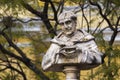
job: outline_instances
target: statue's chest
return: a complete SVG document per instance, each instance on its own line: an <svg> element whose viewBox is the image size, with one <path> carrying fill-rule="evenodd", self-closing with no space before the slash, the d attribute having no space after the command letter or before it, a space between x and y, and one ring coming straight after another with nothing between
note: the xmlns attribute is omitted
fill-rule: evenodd
<svg viewBox="0 0 120 80"><path fill-rule="evenodd" d="M66 42L70 41L71 42L78 41L82 41L84 37L84 35L82 34L75 34L74 36L70 37L69 37L62 35L60 38L60 40Z"/></svg>

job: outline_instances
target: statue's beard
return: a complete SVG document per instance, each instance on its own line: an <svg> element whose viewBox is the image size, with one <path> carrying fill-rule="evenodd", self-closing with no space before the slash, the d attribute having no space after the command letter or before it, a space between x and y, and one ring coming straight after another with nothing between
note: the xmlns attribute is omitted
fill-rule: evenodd
<svg viewBox="0 0 120 80"><path fill-rule="evenodd" d="M66 29L68 30L64 30L64 34L67 35L72 35L73 34L75 30L71 29L70 30Z"/></svg>

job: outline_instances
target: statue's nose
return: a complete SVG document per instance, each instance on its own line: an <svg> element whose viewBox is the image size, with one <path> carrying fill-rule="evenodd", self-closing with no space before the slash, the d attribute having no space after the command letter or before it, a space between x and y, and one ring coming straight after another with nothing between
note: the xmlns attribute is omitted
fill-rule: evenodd
<svg viewBox="0 0 120 80"><path fill-rule="evenodd" d="M64 28L67 29L68 27L68 26L65 22L64 24Z"/></svg>

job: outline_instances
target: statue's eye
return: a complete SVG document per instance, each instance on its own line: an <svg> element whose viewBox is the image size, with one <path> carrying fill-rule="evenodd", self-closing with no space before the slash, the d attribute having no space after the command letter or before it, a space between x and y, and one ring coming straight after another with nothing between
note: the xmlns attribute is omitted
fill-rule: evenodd
<svg viewBox="0 0 120 80"><path fill-rule="evenodd" d="M72 21L69 20L69 21L64 22L67 24L70 24Z"/></svg>
<svg viewBox="0 0 120 80"><path fill-rule="evenodd" d="M59 25L64 25L64 23L59 23Z"/></svg>

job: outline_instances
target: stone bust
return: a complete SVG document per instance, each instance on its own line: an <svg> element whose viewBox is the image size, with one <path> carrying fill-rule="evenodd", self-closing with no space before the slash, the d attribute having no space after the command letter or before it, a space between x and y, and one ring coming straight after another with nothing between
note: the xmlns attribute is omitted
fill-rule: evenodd
<svg viewBox="0 0 120 80"><path fill-rule="evenodd" d="M77 22L77 18L75 14L73 12L69 11L64 11L66 12L61 13L58 18L59 23L62 28L62 31L56 36L51 40L52 45L51 43L50 47L46 53L43 58L42 65L43 70L49 70L58 71L63 69L61 67L65 65L76 65L76 63L79 67L83 66L80 64L90 64L92 65L97 64L101 64L103 62L102 58L103 54L99 51L95 42L95 40L93 36L83 30L77 29L76 28ZM91 67L81 68L79 69L89 69L93 67L94 66L90 66Z"/></svg>

